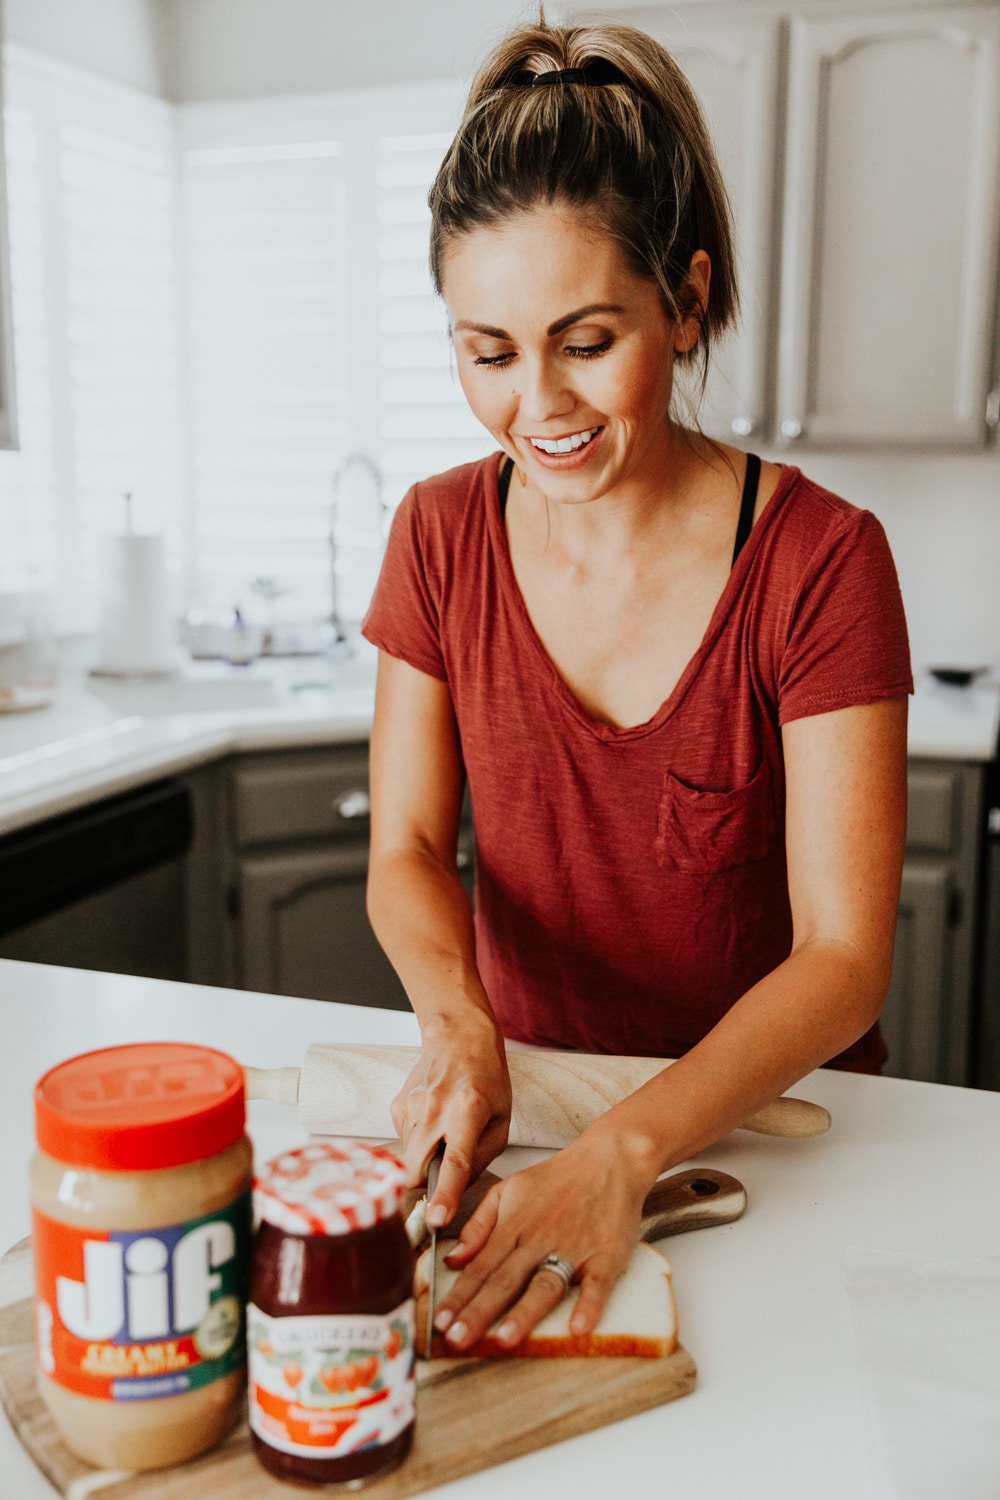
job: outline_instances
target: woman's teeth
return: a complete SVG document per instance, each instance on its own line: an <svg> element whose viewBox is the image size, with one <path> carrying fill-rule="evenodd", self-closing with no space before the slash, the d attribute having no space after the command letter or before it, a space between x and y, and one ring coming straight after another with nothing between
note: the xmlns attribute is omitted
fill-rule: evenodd
<svg viewBox="0 0 1000 1500"><path fill-rule="evenodd" d="M535 447L548 454L563 454L578 450L591 440L599 429L595 428L555 440L547 440L539 438L529 438L530 443Z"/></svg>

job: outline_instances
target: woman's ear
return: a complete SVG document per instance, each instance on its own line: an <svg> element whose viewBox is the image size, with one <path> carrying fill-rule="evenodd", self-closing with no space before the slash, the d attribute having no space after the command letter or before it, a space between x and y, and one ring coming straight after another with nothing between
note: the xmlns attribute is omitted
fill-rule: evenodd
<svg viewBox="0 0 1000 1500"><path fill-rule="evenodd" d="M675 353L688 353L697 344L708 300L711 274L711 264L708 254L702 250L696 250L691 259L685 292L688 309L675 328L674 345Z"/></svg>

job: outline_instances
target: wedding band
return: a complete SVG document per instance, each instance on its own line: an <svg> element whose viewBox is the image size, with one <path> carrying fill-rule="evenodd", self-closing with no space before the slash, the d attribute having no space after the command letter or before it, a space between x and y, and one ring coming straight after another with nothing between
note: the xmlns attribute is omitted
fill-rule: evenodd
<svg viewBox="0 0 1000 1500"><path fill-rule="evenodd" d="M550 1254L539 1263L534 1274L544 1271L551 1271L562 1283L564 1296L568 1293L575 1274L574 1268L569 1261L555 1254Z"/></svg>

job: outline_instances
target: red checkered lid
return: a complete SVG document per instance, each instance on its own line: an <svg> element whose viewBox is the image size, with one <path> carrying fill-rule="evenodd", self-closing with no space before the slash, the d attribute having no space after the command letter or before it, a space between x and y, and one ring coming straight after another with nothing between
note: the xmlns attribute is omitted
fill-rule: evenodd
<svg viewBox="0 0 1000 1500"><path fill-rule="evenodd" d="M386 1149L361 1143L317 1142L272 1158L260 1170L254 1182L254 1207L261 1218L287 1232L300 1235L315 1234L337 1235L371 1227L397 1213L406 1184L406 1173L402 1162Z"/></svg>

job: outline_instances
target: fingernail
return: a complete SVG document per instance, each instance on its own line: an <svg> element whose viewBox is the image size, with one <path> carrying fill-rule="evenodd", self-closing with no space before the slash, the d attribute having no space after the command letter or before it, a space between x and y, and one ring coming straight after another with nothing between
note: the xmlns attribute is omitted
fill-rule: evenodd
<svg viewBox="0 0 1000 1500"><path fill-rule="evenodd" d="M450 1343L457 1345L461 1345L466 1339L468 1332L466 1325L463 1322L459 1321L449 1325L447 1333L447 1338Z"/></svg>
<svg viewBox="0 0 1000 1500"><path fill-rule="evenodd" d="M446 1208L439 1203L427 1212L427 1223L433 1227L442 1227L446 1222L448 1217Z"/></svg>
<svg viewBox="0 0 1000 1500"><path fill-rule="evenodd" d="M499 1343L506 1345L513 1345L518 1341L519 1333L517 1325L511 1321L506 1321L498 1328L496 1336Z"/></svg>
<svg viewBox="0 0 1000 1500"><path fill-rule="evenodd" d="M447 1309L442 1309L436 1315L434 1319L434 1325L440 1332L444 1332L452 1322L453 1318L453 1314Z"/></svg>

